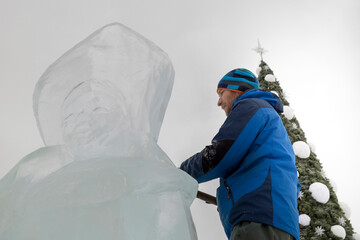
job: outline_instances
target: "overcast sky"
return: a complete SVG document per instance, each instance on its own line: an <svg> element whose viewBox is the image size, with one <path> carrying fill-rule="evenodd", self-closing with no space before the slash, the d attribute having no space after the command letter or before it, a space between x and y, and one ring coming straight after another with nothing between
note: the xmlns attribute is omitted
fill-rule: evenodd
<svg viewBox="0 0 360 240"><path fill-rule="evenodd" d="M236 67L243 67L255 71L261 58L251 49L257 46L258 39L269 52L263 56L282 86L308 140L317 146L316 152L328 177L338 185L337 196L341 202L346 202L352 209L351 222L356 231L360 232L360 199L358 174L360 167L360 109L359 78L360 60L360 0L300 0L254 0L250 1L230 0L221 1L203 0L184 0L180 1L158 0L52 0L0 0L0 79L1 83L0 94L1 116L0 121L0 177L4 176L22 157L43 146L32 111L32 96L35 84L45 69L66 51L99 28L109 23L121 22L154 42L170 55L176 74L173 91L160 135L159 144L177 166L185 159L208 145L225 119L223 111L217 107L216 85L224 74ZM195 199L192 210L199 239L226 239L215 208ZM200 185L201 190L214 194L217 182Z"/></svg>

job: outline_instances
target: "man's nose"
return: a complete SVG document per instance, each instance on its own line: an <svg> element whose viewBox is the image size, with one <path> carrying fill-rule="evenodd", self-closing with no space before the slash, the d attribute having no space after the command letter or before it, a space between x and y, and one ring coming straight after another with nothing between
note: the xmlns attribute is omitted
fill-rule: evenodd
<svg viewBox="0 0 360 240"><path fill-rule="evenodd" d="M220 97L217 103L217 106L221 106L222 101Z"/></svg>

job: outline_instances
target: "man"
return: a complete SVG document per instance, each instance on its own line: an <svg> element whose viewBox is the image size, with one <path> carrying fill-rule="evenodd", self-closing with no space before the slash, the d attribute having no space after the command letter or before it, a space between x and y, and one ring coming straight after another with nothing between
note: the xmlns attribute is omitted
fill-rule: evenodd
<svg viewBox="0 0 360 240"><path fill-rule="evenodd" d="M259 90L259 82L255 75L246 69L235 69L226 74L219 82L217 92L219 96L218 105L225 111L227 118L214 138L211 144L182 163L180 168L196 179L200 183L220 177L220 185L217 192L218 211L227 236L230 240L295 239L299 240L299 232L297 202L297 197L300 189L295 164L295 157L291 143L279 115L283 110L283 105L277 96L269 92Z"/></svg>

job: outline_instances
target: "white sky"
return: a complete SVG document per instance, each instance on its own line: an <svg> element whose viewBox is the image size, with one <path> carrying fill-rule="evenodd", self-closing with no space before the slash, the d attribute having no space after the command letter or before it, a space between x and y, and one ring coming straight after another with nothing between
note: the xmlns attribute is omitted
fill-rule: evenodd
<svg viewBox="0 0 360 240"><path fill-rule="evenodd" d="M244 67L254 71L259 63L259 56L252 50L257 44L258 38L269 52L264 57L280 82L308 140L317 146L317 154L328 177L337 183L339 200L348 204L352 210L351 222L356 231L360 232L360 201L358 172L360 168L359 140L360 130L360 96L359 92L360 80L358 73L360 66L360 0L300 0L255 0L251 1L231 0L222 1L188 0L175 1L161 0L63 0L59 1L37 0L0 0L0 79L1 83L0 94L1 117L0 121L0 177L4 176L22 157L43 146L32 111L32 95L35 83L48 66L70 48L100 27L111 22L120 22L145 36L166 51L172 60L176 71L175 84L158 143L177 166L188 157L208 145L225 119L224 113L216 106L217 98L215 90L219 79L227 72L237 67ZM199 239L226 239L215 208L195 199L192 209ZM216 182L200 185L201 190L215 194Z"/></svg>

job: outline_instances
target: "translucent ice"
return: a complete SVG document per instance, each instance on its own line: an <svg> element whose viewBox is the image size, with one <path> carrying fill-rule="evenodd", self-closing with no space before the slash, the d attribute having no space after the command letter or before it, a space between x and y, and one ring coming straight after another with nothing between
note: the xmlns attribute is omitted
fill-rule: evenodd
<svg viewBox="0 0 360 240"><path fill-rule="evenodd" d="M156 143L173 84L174 73L172 65L167 55L153 43L123 25L116 23L101 28L66 53L48 68L37 83L34 94L34 110L40 132L46 146L35 151L22 159L0 182L0 240L24 240L28 239L45 240L116 240L171 239L176 240L197 239L189 208L196 195L197 187L196 181L182 171L177 169Z"/></svg>

